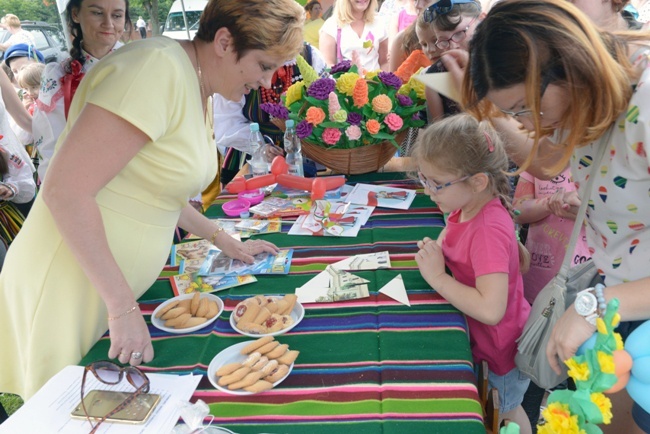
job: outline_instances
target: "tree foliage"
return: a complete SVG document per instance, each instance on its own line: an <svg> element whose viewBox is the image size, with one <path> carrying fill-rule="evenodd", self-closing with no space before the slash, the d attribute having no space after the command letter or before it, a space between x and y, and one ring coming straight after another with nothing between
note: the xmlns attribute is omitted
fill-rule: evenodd
<svg viewBox="0 0 650 434"><path fill-rule="evenodd" d="M56 3L56 0L0 0L0 12L1 16L10 13L18 16L20 20L27 20L42 21L57 25L61 24Z"/></svg>

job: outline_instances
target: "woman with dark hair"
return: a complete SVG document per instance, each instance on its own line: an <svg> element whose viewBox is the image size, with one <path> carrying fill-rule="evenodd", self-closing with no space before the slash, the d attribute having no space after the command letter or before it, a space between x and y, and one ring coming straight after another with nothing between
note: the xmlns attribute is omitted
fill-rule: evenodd
<svg viewBox="0 0 650 434"><path fill-rule="evenodd" d="M228 235L216 221L208 219L187 202L218 177L218 161L208 115L209 96L218 93L234 101L262 85L269 87L273 72L298 54L303 44L304 10L293 0L209 0L201 17L197 34L192 41L156 37L134 42L101 59L81 81L69 109L67 125L56 145L47 178L24 225L7 254L0 281L0 391L18 394L25 398L32 396L46 381L67 365L76 364L108 329L111 340L106 356L123 364L139 365L154 360L154 346L144 314L136 302L154 282L167 260L176 226L213 243L228 256L249 264L262 252L277 254L277 247L264 240L249 240L244 243Z"/></svg>
<svg viewBox="0 0 650 434"><path fill-rule="evenodd" d="M322 12L323 12L321 4L318 0L311 0L305 5L304 9L309 15L309 20L305 24L303 31L304 31L304 39L311 45L317 47L319 46L319 33L320 29L324 23L322 16Z"/></svg>
<svg viewBox="0 0 650 434"><path fill-rule="evenodd" d="M120 40L126 28L131 28L128 0L102 0L98 1L82 0L69 0L66 9L66 17L72 39L71 56L62 62L48 64L42 76L42 84L32 124L34 142L37 147L39 158L38 174L42 183L56 143L65 126L70 102L81 79L100 59L123 45Z"/></svg>

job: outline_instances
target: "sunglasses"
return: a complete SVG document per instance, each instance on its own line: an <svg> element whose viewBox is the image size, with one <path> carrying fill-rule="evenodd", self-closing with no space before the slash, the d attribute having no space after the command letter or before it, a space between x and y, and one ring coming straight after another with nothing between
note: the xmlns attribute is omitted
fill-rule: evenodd
<svg viewBox="0 0 650 434"><path fill-rule="evenodd" d="M139 395L144 393L148 393L150 388L150 381L144 372L137 368L132 366L122 367L113 362L107 361L98 361L86 366L84 372L81 385L81 402L86 417L92 428L90 434L95 433L101 423L110 417L123 409ZM99 420L90 416L86 408L84 399L85 393L84 393L86 378L88 372L92 373L98 381L108 385L115 385L120 383L125 376L132 386L136 388L135 392L127 397L124 401ZM94 425L92 419L96 420L98 424Z"/></svg>
<svg viewBox="0 0 650 434"><path fill-rule="evenodd" d="M461 4L475 3L475 0L441 0L426 8L423 13L423 17L425 22L430 23L434 21L438 15L444 15L450 12L454 6L454 5Z"/></svg>

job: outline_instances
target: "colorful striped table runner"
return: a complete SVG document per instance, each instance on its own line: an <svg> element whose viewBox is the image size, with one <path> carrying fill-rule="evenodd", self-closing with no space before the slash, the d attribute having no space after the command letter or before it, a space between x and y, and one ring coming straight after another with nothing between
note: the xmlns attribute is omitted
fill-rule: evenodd
<svg viewBox="0 0 650 434"><path fill-rule="evenodd" d="M442 214L425 195L419 193L408 212L377 208L357 238L287 236L283 233L264 235L264 239L295 250L290 274L285 276L258 276L258 282L217 293L225 302L225 311L211 326L189 335L171 335L150 326L156 357L143 369L154 372L206 374L209 363L221 350L250 338L238 334L229 326L229 316L235 305L244 298L258 294L274 295L292 292L330 264L354 254L389 250L392 269L354 272L369 281L370 298L343 302L305 305L305 319L290 332L275 339L301 352L290 376L275 389L254 396L234 396L215 390L206 377L202 380L193 398L205 400L215 418L212 425L224 426L238 433L335 433L351 431L358 433L484 433L472 364L465 317L429 287L421 277L414 259L416 241L426 236L437 237L443 225ZM140 300L142 311L149 316L158 304L173 295L168 280L160 279ZM398 274L402 275L412 306L401 305L377 291ZM417 186L404 180L403 174L374 174L352 178L352 182L375 182L393 186ZM105 336L79 364L106 358L109 342ZM220 204L233 198L223 193L206 213L212 217L222 216Z"/></svg>

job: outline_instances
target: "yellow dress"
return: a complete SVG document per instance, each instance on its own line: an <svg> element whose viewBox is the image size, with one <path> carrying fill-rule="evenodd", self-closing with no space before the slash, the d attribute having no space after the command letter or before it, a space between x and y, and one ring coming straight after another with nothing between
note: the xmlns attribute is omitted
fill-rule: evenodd
<svg viewBox="0 0 650 434"><path fill-rule="evenodd" d="M147 134L151 140L97 196L110 248L137 299L152 285L165 263L181 209L213 180L217 171L216 148L206 127L195 70L185 52L177 42L166 38L152 38L132 43L107 56L86 75L77 91L69 112L69 122L61 137L66 135L86 102L90 102L118 115ZM8 252L0 278L0 392L17 393L27 400L50 378L68 364L77 364L108 328L106 307L62 239L45 203L38 197L22 229Z"/></svg>
<svg viewBox="0 0 650 434"><path fill-rule="evenodd" d="M319 46L319 33L320 29L324 23L324 20L321 18L317 18L319 19L309 21L305 24L303 28L304 40L317 49Z"/></svg>

